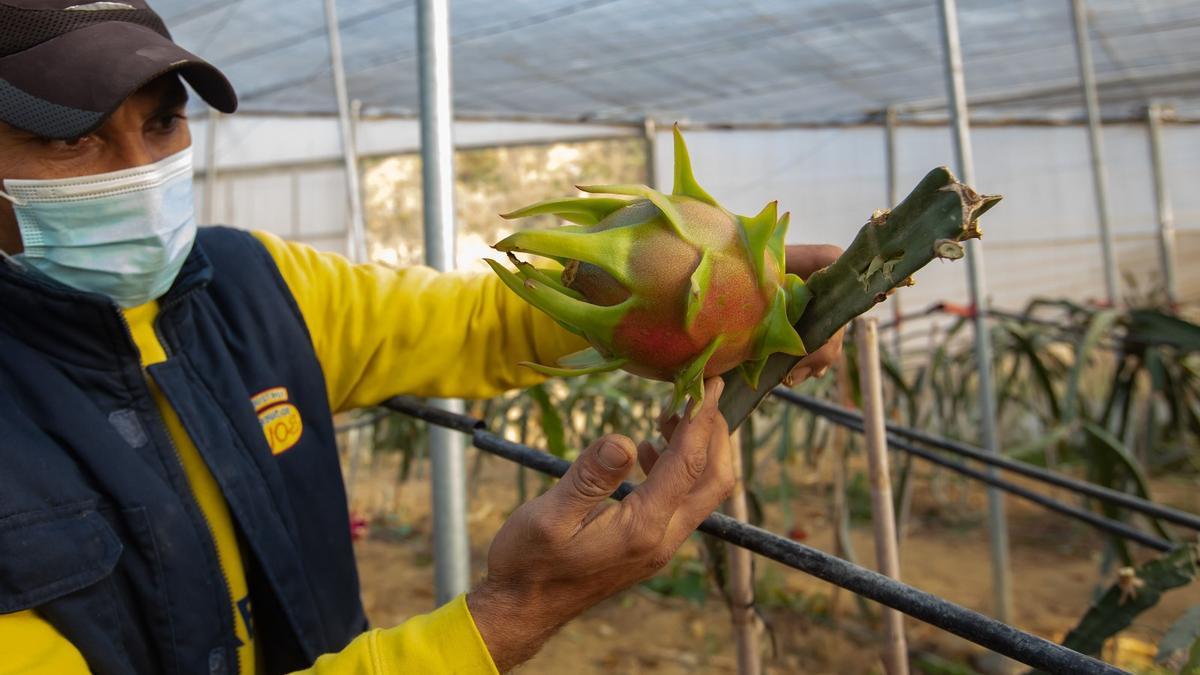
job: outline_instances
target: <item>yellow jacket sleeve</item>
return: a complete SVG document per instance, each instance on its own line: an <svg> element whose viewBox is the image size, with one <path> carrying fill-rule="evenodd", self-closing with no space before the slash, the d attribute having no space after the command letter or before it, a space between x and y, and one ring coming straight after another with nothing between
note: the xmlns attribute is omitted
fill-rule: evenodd
<svg viewBox="0 0 1200 675"><path fill-rule="evenodd" d="M320 252L301 244L286 242L269 233L254 232L275 261L305 320L326 379L330 405L335 412L377 404L397 394L454 398L486 398L510 389L532 386L545 378L518 364L521 360L553 365L561 356L585 348L587 344L517 297L493 275L478 273L439 273L423 266L396 270L373 264L354 265L340 256Z"/></svg>
<svg viewBox="0 0 1200 675"><path fill-rule="evenodd" d="M429 614L415 617L393 628L372 630L362 634L341 651L320 657L311 668L303 672L309 675L387 675L405 673L436 673L450 675L494 675L498 673L466 606L465 595ZM0 616L0 675L83 675L90 672L78 649L51 625L31 610Z"/></svg>
<svg viewBox="0 0 1200 675"><path fill-rule="evenodd" d="M89 673L89 669L78 649L59 632L55 627L31 609L0 616L0 675L79 675Z"/></svg>
<svg viewBox="0 0 1200 675"><path fill-rule="evenodd" d="M394 628L371 630L358 637L340 652L321 656L310 669L303 672L309 675L397 675L411 673L435 673L447 675L499 675L468 611L464 595L459 597L430 614L414 617Z"/></svg>

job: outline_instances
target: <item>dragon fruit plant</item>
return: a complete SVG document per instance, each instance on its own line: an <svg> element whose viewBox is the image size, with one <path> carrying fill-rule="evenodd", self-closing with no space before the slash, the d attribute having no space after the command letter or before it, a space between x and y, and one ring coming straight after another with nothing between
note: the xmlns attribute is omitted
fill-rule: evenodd
<svg viewBox="0 0 1200 675"><path fill-rule="evenodd" d="M486 261L510 289L570 331L586 338L592 347L562 358L557 365L522 364L549 376L571 376L622 369L647 378L674 382L674 408L689 396L701 402L704 379L738 368L749 385L755 388L767 357L776 353L803 356L806 345L793 327L811 297L802 279L785 271L784 245L789 214L777 215L777 202L770 203L755 216L739 216L725 209L696 182L683 136L674 128L675 167L673 192L668 196L644 185L599 185L578 187L584 192L621 196L570 198L540 202L501 216L510 219L550 213L573 224L546 230L526 230L511 235L493 247L507 254L516 267L515 273L493 260ZM563 266L561 272L543 270L517 258L519 252L555 259Z"/></svg>

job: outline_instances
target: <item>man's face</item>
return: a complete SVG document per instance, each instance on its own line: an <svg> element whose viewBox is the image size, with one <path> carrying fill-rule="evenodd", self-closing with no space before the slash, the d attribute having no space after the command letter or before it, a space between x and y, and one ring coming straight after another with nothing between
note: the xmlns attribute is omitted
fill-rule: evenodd
<svg viewBox="0 0 1200 675"><path fill-rule="evenodd" d="M177 76L170 74L153 81L129 97L99 129L84 137L68 141L48 139L20 130L0 122L0 179L59 179L100 174L150 164L183 150L192 143L185 113L187 93ZM23 250L13 206L6 200L0 199L0 249L12 255Z"/></svg>

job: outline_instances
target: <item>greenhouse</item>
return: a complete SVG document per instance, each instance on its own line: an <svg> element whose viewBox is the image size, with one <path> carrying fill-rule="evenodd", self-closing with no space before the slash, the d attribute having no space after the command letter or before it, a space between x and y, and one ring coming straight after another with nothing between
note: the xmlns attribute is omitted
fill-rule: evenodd
<svg viewBox="0 0 1200 675"><path fill-rule="evenodd" d="M1200 673L1200 268L1200 190L1200 3L1195 0L508 0L126 0L0 0L0 211L1 319L12 346L0 363L13 413L0 424L0 526L0 653L13 652L14 672L194 672L849 673ZM160 97L137 152L122 127ZM163 229L174 214L195 214L186 248ZM146 131L167 103L180 109L156 136ZM97 122L59 135L74 110ZM174 190L188 156L191 193Z"/></svg>

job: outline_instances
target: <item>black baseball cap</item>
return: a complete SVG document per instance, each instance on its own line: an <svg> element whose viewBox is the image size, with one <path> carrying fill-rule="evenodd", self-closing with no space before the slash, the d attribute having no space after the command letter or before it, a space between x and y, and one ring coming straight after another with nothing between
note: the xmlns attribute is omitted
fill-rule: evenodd
<svg viewBox="0 0 1200 675"><path fill-rule="evenodd" d="M162 19L142 0L130 0L95 2L88 0L0 0L0 121L41 136L58 139L73 139L96 130L129 96L154 79L177 71L206 102L223 113L235 112L238 100L231 84L218 69L175 44Z"/></svg>

